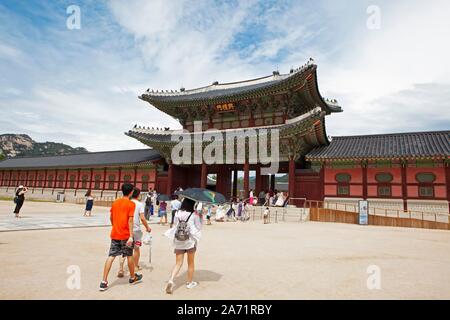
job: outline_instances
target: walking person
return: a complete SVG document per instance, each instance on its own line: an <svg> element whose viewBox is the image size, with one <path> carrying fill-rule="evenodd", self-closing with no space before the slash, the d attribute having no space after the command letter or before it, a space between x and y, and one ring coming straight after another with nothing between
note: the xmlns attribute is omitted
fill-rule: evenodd
<svg viewBox="0 0 450 320"><path fill-rule="evenodd" d="M86 204L85 211L83 216L89 216L90 218L94 203L94 198L92 195L92 191L89 189L85 195L86 199Z"/></svg>
<svg viewBox="0 0 450 320"><path fill-rule="evenodd" d="M270 197L271 199L270 193L268 190L265 195L265 201L263 205L266 206L270 206Z"/></svg>
<svg viewBox="0 0 450 320"><path fill-rule="evenodd" d="M122 185L121 190L122 188L123 197L119 199L115 200L110 210L110 217L112 228L110 235L111 243L108 257L104 265L103 278L100 284L100 291L104 291L108 289L108 280L107 280L112 264L117 256L122 256L127 257L128 267L130 274L129 283L134 284L140 282L142 279L142 275L135 273L135 266L133 256L133 247L134 243L133 238L134 214L136 205L130 199L135 186L127 183Z"/></svg>
<svg viewBox="0 0 450 320"><path fill-rule="evenodd" d="M237 218L238 220L242 220L242 213L244 204L242 200L243 199L239 199L238 207L237 212Z"/></svg>
<svg viewBox="0 0 450 320"><path fill-rule="evenodd" d="M174 223L175 213L179 210L181 206L181 202L178 198L178 196L175 196L175 199L171 201L170 205L171 209L171 219L170 228L172 228Z"/></svg>
<svg viewBox="0 0 450 320"><path fill-rule="evenodd" d="M141 221L144 226L147 232L152 232L145 217L145 211L144 204L138 200L140 195L140 189L136 188L132 192L131 200L135 205L134 215L133 220L133 238L134 242L133 255L135 270L138 271L142 270L139 263L140 257L140 248L142 245L143 233L141 229ZM120 262L120 267L118 275L119 279L120 278L124 277L124 267L125 257L121 257Z"/></svg>
<svg viewBox="0 0 450 320"><path fill-rule="evenodd" d="M266 194L264 190L261 190L258 196L258 201L260 206L263 206L265 202Z"/></svg>
<svg viewBox="0 0 450 320"><path fill-rule="evenodd" d="M25 195L28 191L28 188L22 185L20 185L16 191L14 201L15 205L16 204L14 212L16 218L20 218L19 214L22 207L24 203L25 199Z"/></svg>
<svg viewBox="0 0 450 320"><path fill-rule="evenodd" d="M155 211L156 207L158 204L157 198L158 194L156 190L153 190L152 194L151 199L152 204L150 210L150 215L153 216Z"/></svg>
<svg viewBox="0 0 450 320"><path fill-rule="evenodd" d="M254 204L254 192L252 188L249 193L249 204L253 206Z"/></svg>
<svg viewBox="0 0 450 320"><path fill-rule="evenodd" d="M268 224L269 222L270 209L269 208L268 205L264 211L263 216L263 222L264 224Z"/></svg>
<svg viewBox="0 0 450 320"><path fill-rule="evenodd" d="M152 208L153 204L152 201L152 197L153 193L151 189L147 194L145 198L144 217L145 215L146 220L149 220L152 213Z"/></svg>
<svg viewBox="0 0 450 320"><path fill-rule="evenodd" d="M212 224L211 222L212 206L213 205L209 205L207 209L207 212L206 217L207 223L205 224L210 225Z"/></svg>
<svg viewBox="0 0 450 320"><path fill-rule="evenodd" d="M190 290L199 284L193 280L195 265L194 266L196 252L198 243L201 237L201 229L202 225L201 220L202 219L200 214L194 211L195 201L184 197L180 210L176 211L173 228L166 231L165 236L172 240L176 257L176 262L166 286L166 293L171 294L173 291L175 277L177 276L183 264L185 253L187 256L188 270L186 287Z"/></svg>
<svg viewBox="0 0 450 320"><path fill-rule="evenodd" d="M160 220L159 224L163 225L167 225L168 222L167 217L167 202L165 201L160 201L159 204L159 214Z"/></svg>

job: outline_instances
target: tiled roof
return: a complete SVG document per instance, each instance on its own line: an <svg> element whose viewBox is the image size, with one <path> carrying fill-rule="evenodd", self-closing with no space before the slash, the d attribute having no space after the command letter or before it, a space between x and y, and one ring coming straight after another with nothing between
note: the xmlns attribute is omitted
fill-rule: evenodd
<svg viewBox="0 0 450 320"><path fill-rule="evenodd" d="M305 156L307 160L344 159L405 158L450 157L450 131L436 131L432 132L420 132L389 134L350 136L333 137L330 144L331 145L315 148Z"/></svg>
<svg viewBox="0 0 450 320"><path fill-rule="evenodd" d="M195 89L178 91L155 91L149 89L143 94L139 98L150 103L155 106L180 105L186 106L190 103L196 105L217 103L221 101L245 99L252 97L260 97L265 92L286 91L287 89L295 87L307 80L309 75L316 80L316 70L317 66L310 60L307 64L286 74L281 74L275 70L272 75L255 79L221 84L216 82L211 85ZM342 110L335 100L329 100L321 98L321 102L326 110L330 112L341 112Z"/></svg>
<svg viewBox="0 0 450 320"><path fill-rule="evenodd" d="M42 168L75 167L102 166L120 165L131 164L136 164L160 159L160 154L156 151L151 149L142 149L138 150L111 151L87 153L71 155L36 157L10 158L0 162L0 169Z"/></svg>

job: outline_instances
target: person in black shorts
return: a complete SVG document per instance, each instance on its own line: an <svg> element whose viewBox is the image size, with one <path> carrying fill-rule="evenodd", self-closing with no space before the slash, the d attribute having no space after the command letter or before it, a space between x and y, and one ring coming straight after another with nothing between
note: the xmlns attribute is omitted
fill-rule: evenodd
<svg viewBox="0 0 450 320"><path fill-rule="evenodd" d="M25 187L21 185L22 186L19 186L16 192L14 201L16 205L15 208L14 213L16 218L19 218L19 214L22 207L24 203L25 199L25 194L28 190L27 187Z"/></svg>

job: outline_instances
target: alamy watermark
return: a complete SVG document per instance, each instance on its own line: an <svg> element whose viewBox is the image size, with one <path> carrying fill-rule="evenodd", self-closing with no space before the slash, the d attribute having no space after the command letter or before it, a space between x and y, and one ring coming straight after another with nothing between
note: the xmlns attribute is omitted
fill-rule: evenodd
<svg viewBox="0 0 450 320"><path fill-rule="evenodd" d="M369 266L368 266L366 271L369 275L366 282L367 288L370 290L381 290L381 269L379 266L375 265L371 265Z"/></svg>
<svg viewBox="0 0 450 320"><path fill-rule="evenodd" d="M69 5L66 10L66 14L69 15L66 20L66 27L70 30L77 30L81 29L81 10L79 6L77 5Z"/></svg>
<svg viewBox="0 0 450 320"><path fill-rule="evenodd" d="M371 5L367 7L366 12L369 15L366 22L366 25L369 30L377 30L381 29L381 8L377 5Z"/></svg>
<svg viewBox="0 0 450 320"><path fill-rule="evenodd" d="M69 267L68 265L66 272L69 276L66 281L66 287L70 290L80 290L81 288L81 268L77 265L70 265Z"/></svg>
<svg viewBox="0 0 450 320"><path fill-rule="evenodd" d="M272 174L278 172L280 159L280 134L278 129L274 128L261 128L257 129L251 128L235 130L224 130L210 129L202 131L203 126L201 121L194 121L194 132L189 132L185 130L176 132L171 135L171 141L178 143L172 148L171 155L172 164L199 164L204 163L209 165L216 164L243 164L246 162L253 164L259 163L266 167L261 167L261 174Z"/></svg>

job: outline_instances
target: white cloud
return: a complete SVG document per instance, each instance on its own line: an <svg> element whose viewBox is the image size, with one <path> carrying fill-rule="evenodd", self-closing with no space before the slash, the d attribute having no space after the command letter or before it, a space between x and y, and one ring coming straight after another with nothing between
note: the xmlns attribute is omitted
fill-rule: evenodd
<svg viewBox="0 0 450 320"><path fill-rule="evenodd" d="M165 1L126 1L114 0L107 3L111 12L97 11L89 2L81 6L83 28L75 33L64 28L65 10L53 19L60 21L45 28L37 28L17 14L0 10L0 17L9 17L11 29L0 26L0 37L7 40L0 45L0 111L8 110L0 120L2 130L27 133L39 140L53 140L86 147L91 151L143 147L140 143L122 134L136 123L147 126L178 126L177 122L136 97L147 89L177 89L181 86L189 88L207 85L215 81L224 82L241 80L269 74L278 67L282 73L302 64L310 57L314 57L319 66L319 85L323 96L339 98L345 112L327 117L327 132L332 135L390 132L420 129L446 128L441 122L429 120L435 115L445 121L449 119L450 109L446 102L449 98L450 60L450 21L447 17L450 10L450 1L436 0L432 6L426 2L396 1L378 1L382 13L381 30L369 31L366 27L368 1L273 2L241 1L236 2L188 1L181 0ZM50 15L58 15L59 10L44 9Z"/></svg>

